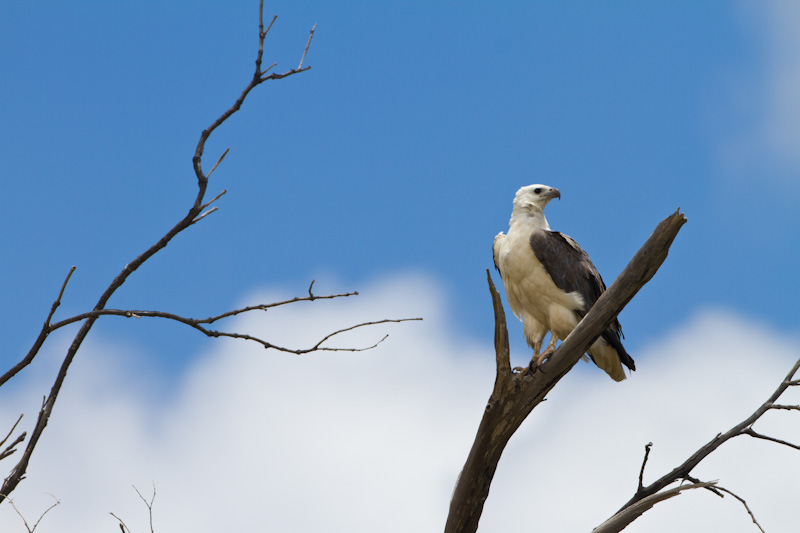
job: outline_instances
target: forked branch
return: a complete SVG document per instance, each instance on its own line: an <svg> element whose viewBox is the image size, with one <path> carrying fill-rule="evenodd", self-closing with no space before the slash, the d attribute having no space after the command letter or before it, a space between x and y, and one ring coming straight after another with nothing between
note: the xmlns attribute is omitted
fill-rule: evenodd
<svg viewBox="0 0 800 533"><path fill-rule="evenodd" d="M0 378L0 387L27 366L35 358L48 335L53 331L69 323L83 321L67 352L49 393L45 399L26 447L19 460L0 488L0 502L4 501L24 478L32 454L48 422L69 368L87 335L98 318L107 314L123 314L134 317L136 312L106 310L106 305L111 297L140 266L165 247L175 236L216 210L216 206L205 211L212 203L225 193L224 191L208 202L204 202L209 175L215 170L227 153L227 149L208 174L204 174L202 167L202 157L206 142L212 132L240 108L250 91L265 81L284 78L308 70L309 66L301 67L308 51L313 33L313 28L302 54L301 64L296 68L280 73L267 73L261 70L264 40L269 29L263 28L263 0L259 8L259 40L255 71L250 81L235 102L206 129L202 132L194 153L193 162L198 188L193 204L186 215L182 218L156 242L124 267L103 292L92 311L51 325L52 319L60 303L69 280L75 268L70 270L36 340L27 355ZM142 315L173 319L189 324L211 336L236 336L268 344L262 340L247 336L209 330L200 325L203 321L181 317L167 313L143 312ZM206 319L206 323L251 310L241 309ZM328 335L314 347L305 351L329 349L321 344L342 331ZM22 441L24 434L6 449L5 457L14 451L14 445ZM260 307L265 308L290 302L280 302Z"/></svg>
<svg viewBox="0 0 800 533"><path fill-rule="evenodd" d="M665 259L670 246L686 219L677 211L661 222L617 279L599 299L574 330L545 363L535 372L516 373L511 370L506 322L500 297L487 270L487 276L495 314L496 380L472 447L455 488L445 529L446 533L468 533L476 531L495 471L506 444L528 415L565 374L574 366L588 348L646 282L653 276Z"/></svg>
<svg viewBox="0 0 800 533"><path fill-rule="evenodd" d="M615 517L626 515L632 507L647 499L664 493L666 488L672 484L686 480L697 482L691 475L692 470L704 459L726 442L735 437L745 435L783 445L800 450L800 445L758 433L753 429L753 425L765 414L771 410L797 410L795 406L788 406L775 403L788 388L798 383L794 378L800 367L799 358L786 376L768 399L747 418L724 433L720 433L699 449L680 465L648 486L643 486L641 479L644 471L644 463L642 467L642 473L638 489L632 498L621 507L607 522L614 522ZM730 494L742 503L756 525L761 528L749 507L743 499L730 491L716 485L717 490ZM598 527L596 531L600 533L612 533L620 530L611 528L602 529Z"/></svg>

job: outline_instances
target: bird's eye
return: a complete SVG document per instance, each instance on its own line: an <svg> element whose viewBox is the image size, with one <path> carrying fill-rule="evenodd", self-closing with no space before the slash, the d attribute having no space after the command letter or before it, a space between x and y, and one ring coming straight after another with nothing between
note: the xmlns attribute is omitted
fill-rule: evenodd
<svg viewBox="0 0 800 533"><path fill-rule="evenodd" d="M540 188L536 188L535 190L534 188L534 193L536 194L540 194L542 191L542 189Z"/></svg>

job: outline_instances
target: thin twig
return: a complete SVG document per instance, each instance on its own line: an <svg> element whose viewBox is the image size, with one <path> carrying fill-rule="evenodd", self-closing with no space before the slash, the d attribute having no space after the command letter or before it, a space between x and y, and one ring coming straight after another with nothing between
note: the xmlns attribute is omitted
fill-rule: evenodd
<svg viewBox="0 0 800 533"><path fill-rule="evenodd" d="M153 483L153 494L151 500L148 502L143 496L139 490L134 485L133 487L136 492L147 507L149 512L149 519L150 529L151 533L154 533L153 518L153 505L156 495L156 490L155 483Z"/></svg>
<svg viewBox="0 0 800 533"><path fill-rule="evenodd" d="M771 437L758 433L752 429L752 427L745 428L741 433L755 438L769 441L784 445L795 449L800 450L800 446L783 440Z"/></svg>
<svg viewBox="0 0 800 533"><path fill-rule="evenodd" d="M229 311L203 319L198 319L183 317L173 313L157 311L137 310L100 309L80 314L58 322L50 326L52 331L76 322L101 316L121 316L131 318L153 317L174 320L190 325L211 324L222 319L257 310L265 310L298 302L340 298L359 295L358 291L353 292L325 295L312 295L308 297L297 297L272 303L255 305Z"/></svg>
<svg viewBox="0 0 800 533"><path fill-rule="evenodd" d="M207 174L206 177L209 178L214 171L219 165L223 160L228 153L230 149L231 148L227 148L222 154L218 160Z"/></svg>
<svg viewBox="0 0 800 533"><path fill-rule="evenodd" d="M5 438L1 441L0 442L0 446L3 446L13 433L16 428L22 419L24 414L20 414L17 420L12 427Z"/></svg>
<svg viewBox="0 0 800 533"><path fill-rule="evenodd" d="M640 471L639 477L639 481L638 490L642 490L643 486L643 477L645 469L646 464L653 444L652 442L648 442L645 446L645 452Z"/></svg>
<svg viewBox="0 0 800 533"><path fill-rule="evenodd" d="M317 24L315 23L311 30L310 31L309 37L305 48L302 55L300 62L297 69L301 69L308 50Z"/></svg>
<svg viewBox="0 0 800 533"><path fill-rule="evenodd" d="M281 346L251 335L209 329L203 325L213 323L219 319L255 310L265 310L276 306L299 301L307 301L352 295L357 293L306 297L300 297L276 303L248 307L227 312L217 316L204 319L196 319L185 317L172 313L157 311L105 309L93 311L76 316L53 325L54 329L76 321L104 316L120 316L130 318L161 318L175 321L190 326L207 336L216 338L225 337L252 341L261 344L264 348L289 353L300 355L318 351L349 351L356 352L371 349L381 343L385 338L375 344L368 347L354 348L343 348L325 347L321 345L331 338L342 333L363 327L385 323L392 323L423 320L419 318L387 319L361 323L335 331L326 335L312 347L298 349Z"/></svg>
<svg viewBox="0 0 800 533"><path fill-rule="evenodd" d="M388 319L377 321L361 323L350 327L335 331L327 335L310 348L299 349L289 348L277 345L248 334L242 334L231 332L224 332L204 329L200 327L195 327L211 337L225 337L246 340L261 344L264 348L298 355L302 355L318 351L345 352L357 352L366 351L374 348L385 340L389 335L385 335L380 341L372 345L358 348L352 347L347 348L322 346L322 344L339 334L359 328L384 323L393 323L422 320L422 318L408 318L404 319Z"/></svg>
<svg viewBox="0 0 800 533"><path fill-rule="evenodd" d="M206 209L206 208L217 200L221 197L227 193L227 189L223 189L221 192L209 201L204 204L200 207L200 210Z"/></svg>
<svg viewBox="0 0 800 533"><path fill-rule="evenodd" d="M197 216L190 224L194 224L200 221L207 216L217 211L218 207L215 206L207 211L204 212Z"/></svg>
<svg viewBox="0 0 800 533"><path fill-rule="evenodd" d="M65 289L72 275L75 271L76 267L72 265L63 283L56 299L52 305L49 313L38 336L30 350L22 360L0 377L0 386L1 386L32 362L49 334L53 330L50 324L56 310L60 305ZM0 501L2 501L2 496L0 496Z"/></svg>
<svg viewBox="0 0 800 533"><path fill-rule="evenodd" d="M392 319L386 319L362 323L335 331L327 335L315 345L310 351L320 350L331 351L364 351L373 348L385 340L389 336L387 335L376 344L367 348L356 349L342 348L331 348L321 347L322 344L336 335L363 327L368 326L386 323L396 323L410 321L422 321L421 316L416 318Z"/></svg>
<svg viewBox="0 0 800 533"><path fill-rule="evenodd" d="M26 437L27 432L23 432L11 443L0 453L0 460L2 460L16 452L16 446L22 443Z"/></svg>
<svg viewBox="0 0 800 533"><path fill-rule="evenodd" d="M110 515L115 518L119 522L120 530L124 533L131 533L131 531L128 527L123 521L123 520L112 512L109 512Z"/></svg>
<svg viewBox="0 0 800 533"><path fill-rule="evenodd" d="M76 266L72 266L69 271L67 276L64 281L62 285L57 298L52 305L51 310L45 322L46 325L49 324L56 310L60 305L60 303L67 285L72 275L76 271Z"/></svg>
<svg viewBox="0 0 800 533"><path fill-rule="evenodd" d="M270 71L270 70L276 66L277 66L277 62L273 62L269 67L262 72L261 71L261 75L265 74Z"/></svg>
<svg viewBox="0 0 800 533"><path fill-rule="evenodd" d="M153 482L153 495L149 502L134 484L132 486L139 497L144 503L148 509L150 530L151 533L155 533L153 521L153 506L156 495L156 488ZM119 523L122 533L131 533L130 529L121 518L112 512L108 513L115 518Z"/></svg>
<svg viewBox="0 0 800 533"><path fill-rule="evenodd" d="M29 525L25 518L16 506L12 499L8 498L8 502L10 503L12 507L22 520L28 533L34 533L36 529L46 514L54 508L60 504L60 500L51 494L49 495L54 498L55 502L49 507L41 514L32 528Z"/></svg>
<svg viewBox="0 0 800 533"><path fill-rule="evenodd" d="M800 410L800 405L788 405L774 404L769 407L769 409L784 410Z"/></svg>
<svg viewBox="0 0 800 533"><path fill-rule="evenodd" d="M745 508L747 512L750 516L753 522L759 529L763 533L765 533L764 529L761 526L745 500L736 494L729 490L723 487L717 485L716 488L718 490L729 494L738 500Z"/></svg>

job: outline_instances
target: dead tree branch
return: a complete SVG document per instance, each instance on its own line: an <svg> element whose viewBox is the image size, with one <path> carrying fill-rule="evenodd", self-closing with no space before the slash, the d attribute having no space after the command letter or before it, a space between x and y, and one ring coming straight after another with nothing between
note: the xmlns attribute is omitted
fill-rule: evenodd
<svg viewBox="0 0 800 533"><path fill-rule="evenodd" d="M617 533L621 531L645 512L660 502L678 495L687 490L702 488L710 488L714 486L716 482L704 482L681 485L666 491L651 495L639 501L634 505L627 508L624 512L618 513L593 530L592 533Z"/></svg>
<svg viewBox="0 0 800 533"><path fill-rule="evenodd" d="M92 317L103 316L118 316L130 318L159 318L171 320L187 325L199 331L209 337L219 338L224 337L248 340L260 344L267 349L300 355L318 351L350 351L354 352L372 349L388 337L384 336L381 340L371 346L359 348L350 347L346 348L341 348L322 346L325 342L340 334L360 328L379 324L396 323L411 321L421 321L422 318L385 319L361 323L334 331L326 335L320 340L309 348L293 348L281 346L251 335L209 329L201 325L214 322L225 316L231 316L245 312L260 309L265 310L274 306L297 301L311 301L311 298L296 298L283 302L254 306L228 312L218 316L205 319L194 319L167 312L155 311L106 309L89 312L73 317L57 324L60 327L64 325ZM330 298L328 296L314 296L314 299Z"/></svg>
<svg viewBox="0 0 800 533"><path fill-rule="evenodd" d="M488 271L487 276L495 314L495 343L497 375L493 391L486 406L475 440L455 488L445 529L445 533L467 533L476 531L495 471L506 444L528 415L567 372L575 365L591 344L612 321L645 283L650 280L666 258L670 246L686 219L678 210L661 222L610 288L601 296L584 318L547 361L532 374L529 370L519 374L511 371L507 329L502 303Z"/></svg>
<svg viewBox="0 0 800 533"><path fill-rule="evenodd" d="M152 498L148 501L141 493L135 485L133 487L139 497L148 509L149 519L149 527L150 533L155 533L153 521L153 506L156 495L156 488L154 483L153 485L153 493ZM122 533L131 533L130 529L119 516L112 512L108 513L117 520Z"/></svg>
<svg viewBox="0 0 800 533"><path fill-rule="evenodd" d="M645 453L641 467L639 477L639 490L643 489L643 478L645 469L653 443L649 442L645 447Z"/></svg>
<svg viewBox="0 0 800 533"><path fill-rule="evenodd" d="M0 452L0 460L2 460L16 452L16 446L22 442L23 442L26 436L26 432L23 432L13 441L4 449ZM5 438L0 442L0 447L4 446L15 430L24 416L21 413L20 415Z"/></svg>
<svg viewBox="0 0 800 533"><path fill-rule="evenodd" d="M791 408L793 411L795 406L787 406L774 403L791 386L797 385L798 381L793 378L800 368L800 358L769 398L747 418L724 433L719 434L699 449L680 465L651 484L645 487L640 484L638 489L632 498L619 509L609 521L613 520L616 516L625 514L631 507L648 498L658 494L671 484L685 480L696 481L691 475L691 471L704 459L723 444L733 438L742 435L746 435L776 443L800 450L799 445L755 432L752 427L767 411ZM716 487L719 491L727 492L742 502L756 525L761 528L745 501L728 490L721 487ZM611 529L607 531L617 531Z"/></svg>
<svg viewBox="0 0 800 533"><path fill-rule="evenodd" d="M25 527L28 533L34 533L36 529L46 514L54 508L60 505L60 501L54 496L50 495L54 498L55 502L42 513L32 527L30 526L23 514L19 510L11 499L8 500L14 510L17 514L22 520Z"/></svg>
<svg viewBox="0 0 800 533"><path fill-rule="evenodd" d="M265 31L263 23L263 0L259 7L259 22L258 49L253 76L233 105L218 117L209 127L202 131L193 156L192 163L197 180L197 192L191 208L179 221L156 242L124 267L103 292L92 311L51 325L52 319L60 303L75 267L71 268L36 340L27 355L0 378L0 387L27 366L36 356L47 337L53 331L70 323L83 322L67 351L50 391L41 408L25 450L18 462L0 487L0 502L4 501L24 478L31 457L48 422L69 368L87 335L98 318L105 315L148 316L172 319L189 325L210 336L241 338L258 342L266 347L296 353L305 353L317 350L346 350L346 348L332 348L321 345L334 336L349 330L368 325L406 320L387 320L364 323L331 333L309 349L293 350L271 344L261 339L247 335L210 330L202 326L226 317L257 309L265 309L298 301L349 296L355 292L341 295L315 296L309 291L309 297L290 300L235 310L202 320L192 319L155 311L144 312L109 310L105 307L112 296L139 267L164 248L178 234L215 211L216 207L206 210L209 205L225 194L224 190L210 201L204 202L209 177L228 153L227 149L207 174L202 170L202 158L206 142L214 130L239 110L248 94L257 86L269 80L280 79L308 70L310 66L302 67L314 33L312 28L298 67L281 73L267 73L274 65L265 70L261 68L265 37L277 17L273 18ZM6 456L13 452L12 447L24 439L24 433L7 451ZM356 348L355 351L369 348Z"/></svg>

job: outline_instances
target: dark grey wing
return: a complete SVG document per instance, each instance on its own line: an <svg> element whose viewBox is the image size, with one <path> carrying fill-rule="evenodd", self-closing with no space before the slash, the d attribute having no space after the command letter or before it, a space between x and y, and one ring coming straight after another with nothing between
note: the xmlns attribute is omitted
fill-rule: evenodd
<svg viewBox="0 0 800 533"><path fill-rule="evenodd" d="M530 242L532 250L558 288L566 292L572 292L576 291L583 297L586 308L578 312L583 317L606 289L605 285L599 273L592 263L585 251L570 237L558 232L543 230L538 230L531 233Z"/></svg>
<svg viewBox="0 0 800 533"><path fill-rule="evenodd" d="M589 258L587 253L570 237L561 233L547 230L537 230L531 233L530 244L533 252L558 288L566 292L577 292L584 298L585 308L577 312L583 317L606 289L601 276ZM619 321L616 317L609 327L602 333L602 337L618 352L621 362L631 370L635 369L634 361L622 346L621 337L624 338Z"/></svg>

